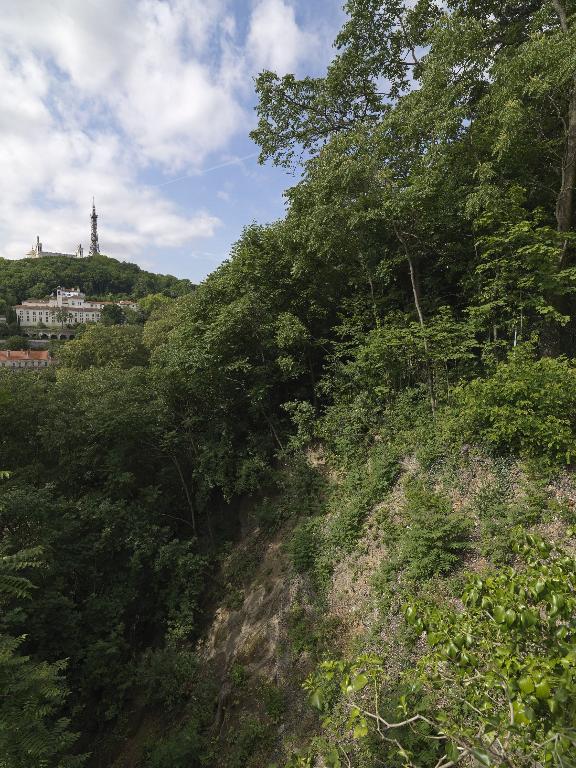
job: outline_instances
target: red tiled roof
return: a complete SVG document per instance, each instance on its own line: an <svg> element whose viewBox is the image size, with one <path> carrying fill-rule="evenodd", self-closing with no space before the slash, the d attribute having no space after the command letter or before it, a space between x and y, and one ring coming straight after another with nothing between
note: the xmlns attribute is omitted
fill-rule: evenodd
<svg viewBox="0 0 576 768"><path fill-rule="evenodd" d="M11 360L50 360L49 352L46 350L27 350L23 351L19 350L18 351L10 350L0 350L0 362L5 362Z"/></svg>

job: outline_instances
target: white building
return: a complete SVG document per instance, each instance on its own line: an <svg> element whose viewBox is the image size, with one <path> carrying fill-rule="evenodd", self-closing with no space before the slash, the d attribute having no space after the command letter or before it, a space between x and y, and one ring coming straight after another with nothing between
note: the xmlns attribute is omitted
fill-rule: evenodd
<svg viewBox="0 0 576 768"><path fill-rule="evenodd" d="M36 241L36 242L30 251L26 254L27 258L59 257L76 258L84 258L83 246L80 244L77 246L76 253L72 254L57 252L44 251L38 235Z"/></svg>
<svg viewBox="0 0 576 768"><path fill-rule="evenodd" d="M81 244L77 246L75 254L71 254L59 252L54 252L44 251L38 234L36 242L30 251L26 254L26 258L62 257L73 258L84 258L84 250ZM98 237L97 224L98 216L96 212L94 201L91 216L91 244L88 256L97 256L100 254Z"/></svg>
<svg viewBox="0 0 576 768"><path fill-rule="evenodd" d="M48 300L27 299L21 304L14 307L20 327L24 330L38 330L44 327L48 330L87 323L96 323L100 321L102 309L107 305L116 304L123 308L135 309L137 306L136 302L125 300L116 302L94 301L86 300L85 295L78 287L74 288L58 287Z"/></svg>

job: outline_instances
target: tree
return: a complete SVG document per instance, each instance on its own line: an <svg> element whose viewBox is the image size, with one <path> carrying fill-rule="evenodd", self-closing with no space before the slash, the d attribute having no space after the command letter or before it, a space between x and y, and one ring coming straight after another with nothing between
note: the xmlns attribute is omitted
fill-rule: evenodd
<svg viewBox="0 0 576 768"><path fill-rule="evenodd" d="M25 350L30 348L30 344L28 338L21 336L11 336L6 339L5 344L6 348L12 350Z"/></svg>
<svg viewBox="0 0 576 768"><path fill-rule="evenodd" d="M255 82L259 100L257 111L259 122L251 137L261 148L260 161L270 158L284 166L293 161L299 148L316 156L320 147L336 135L364 126L377 125L391 111L393 103L410 90L412 81L418 79L423 65L416 51L426 43L429 31L442 15L438 6L429 0L421 0L410 7L400 0L384 3L379 0L350 0L344 5L349 18L334 42L338 52L323 78L305 78L299 81L292 74L281 78L269 71L262 72ZM382 90L382 82L387 84L386 91Z"/></svg>
<svg viewBox="0 0 576 768"><path fill-rule="evenodd" d="M73 319L73 315L67 308L63 307L56 307L50 309L50 313L52 317L55 321L60 323L62 328L63 328L65 324L70 323Z"/></svg>
<svg viewBox="0 0 576 768"><path fill-rule="evenodd" d="M149 294L139 299L138 303L138 307L144 314L147 318L156 313L160 313L167 310L172 304L173 300L163 294Z"/></svg>
<svg viewBox="0 0 576 768"><path fill-rule="evenodd" d="M573 191L576 169L575 32L571 5L559 0L536 0L530 3L510 2L502 8L491 2L455 1L447 5L424 0L408 5L402 2L383 3L378 0L350 0L345 7L350 17L335 41L339 52L323 78L296 80L292 74L281 78L264 71L257 80L259 124L251 136L261 147L261 162L269 158L280 164L292 163L299 148L312 155L311 175L315 175L314 159L331 147L338 148L343 165L349 163L354 134L362 131L374 147L382 147L374 177L382 187L386 226L395 233L410 268L415 307L421 326L426 320L419 289L422 253L428 251L426 204L458 179L461 199L477 194L474 176L489 164L502 193L513 183L531 191L525 204L527 221L535 207L543 205L555 219L558 233L552 270L549 249L542 249L543 269L551 278L545 300L551 310L546 316L552 324L565 323L573 309L565 294L572 289L573 276L564 271L572 265ZM462 207L457 204L443 218L462 214ZM536 246L541 240L541 232L534 232ZM566 330L563 343L572 343Z"/></svg>
<svg viewBox="0 0 576 768"><path fill-rule="evenodd" d="M50 294L50 290L47 284L43 282L39 282L31 286L28 290L28 294L27 298L34 299L42 299Z"/></svg>
<svg viewBox="0 0 576 768"><path fill-rule="evenodd" d="M165 292L169 295L183 295L190 292L194 287L190 281L167 275L158 275L143 271L137 265L119 261L101 255L90 259L72 259L65 257L45 257L41 259L0 260L0 302L12 306L31 296L40 298L56 290L59 285L77 285L88 294L95 296L103 296L109 293L122 297L140 294L134 293L137 282L141 276L147 288L146 293Z"/></svg>
<svg viewBox="0 0 576 768"><path fill-rule="evenodd" d="M4 768L26 768L32 764L43 765L52 768L71 768L82 765L85 760L81 757L64 757L76 740L76 735L70 732L68 720L60 715L67 695L64 677L65 664L61 662L52 663L38 662L20 652L24 638L15 638L5 633L6 609L14 609L17 603L30 598L33 587L32 582L22 574L41 567L41 550L37 548L20 551L10 555L0 552L0 604L3 610L3 620L0 624L0 684L3 694L0 698L0 745L1 763Z"/></svg>
<svg viewBox="0 0 576 768"><path fill-rule="evenodd" d="M423 681L443 697L448 690L448 703L438 722L448 741L447 755L453 759L466 752L485 765L521 765L527 762L561 766L569 764L576 748L576 736L573 725L576 702L574 640L570 619L576 606L574 595L574 558L540 537L522 534L514 546L524 567L507 568L486 578L471 578L463 595L464 611L459 613L446 609L424 611L422 619L430 650L420 665ZM462 711L460 695L468 705ZM409 612L417 628L419 619Z"/></svg>
<svg viewBox="0 0 576 768"><path fill-rule="evenodd" d="M59 352L58 357L62 364L73 368L84 369L109 365L120 368L129 368L133 366L142 366L146 364L148 359L148 353L142 342L142 327L135 325L116 325L108 326L101 324L90 324L85 330L80 337L71 341Z"/></svg>
<svg viewBox="0 0 576 768"><path fill-rule="evenodd" d="M117 304L108 304L102 308L100 316L100 321L104 326L119 325L123 325L126 321L126 317L122 308Z"/></svg>

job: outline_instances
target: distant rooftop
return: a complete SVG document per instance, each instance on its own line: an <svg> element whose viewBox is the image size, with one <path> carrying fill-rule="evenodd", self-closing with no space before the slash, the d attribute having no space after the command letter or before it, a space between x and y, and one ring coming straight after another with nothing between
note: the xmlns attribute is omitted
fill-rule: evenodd
<svg viewBox="0 0 576 768"><path fill-rule="evenodd" d="M9 360L42 360L46 361L50 359L49 352L46 350L0 350L0 362L5 362Z"/></svg>

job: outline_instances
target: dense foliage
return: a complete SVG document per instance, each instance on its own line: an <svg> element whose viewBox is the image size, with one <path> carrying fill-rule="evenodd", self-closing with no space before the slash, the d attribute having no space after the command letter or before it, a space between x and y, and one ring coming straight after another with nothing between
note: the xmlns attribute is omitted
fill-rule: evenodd
<svg viewBox="0 0 576 768"><path fill-rule="evenodd" d="M46 257L38 259L27 258L13 261L0 258L0 313L27 298L43 299L61 285L69 287L77 286L87 294L94 297L103 297L111 295L120 295L138 298L155 293L164 293L169 296L179 296L192 290L193 286L188 280L166 275L159 275L142 270L135 264L120 261L104 256L76 259L66 257Z"/></svg>
<svg viewBox="0 0 576 768"><path fill-rule="evenodd" d="M141 766L222 765L211 728L222 710L190 654L208 598L222 588L214 574L239 526L245 497L257 498L261 527L275 531L293 517L286 554L319 600L314 627L298 605L291 613L291 645L317 661L326 653L331 629L323 600L338 563L355 555L367 518L396 484L408 453L431 471L463 461L479 446L497 462L520 456L548 473L572 466L576 437L574 352L576 121L576 6L572 0L523 2L349 0L335 58L325 77L300 79L263 72L257 80L259 125L253 133L265 158L286 165L304 157L302 180L288 192L288 215L271 225L246 228L227 260L192 293L189 284L107 259L0 261L0 310L67 282L93 294L141 297L138 318L115 312L61 348L58 368L40 373L0 371L0 465L11 473L0 486L0 554L4 567L22 563L0 625L1 673L12 691L15 668L23 681L0 713L1 768L80 764L111 765L133 711L153 712L167 735L142 749ZM435 641L421 659L416 681L396 675L393 692L380 685L385 671L379 648L357 660L334 659L307 680L313 703L322 712L326 734L293 756L292 765L313 766L318 754L327 766L376 764L449 767L465 759L486 766L571 765L574 696L573 557L536 538L528 539L517 563L470 583L459 614L441 592L481 537L482 555L500 568L513 557L509 536L514 523L529 527L541 521L543 505L512 507L497 482L469 509L456 508L433 479L408 472L399 513L378 518L389 552L375 585L383 616L394 603L420 601L401 628L404 665L414 667L423 628ZM246 718L230 741L230 766L257 765L270 734L258 719ZM305 468L318 447L340 485L329 495ZM31 712L26 740L14 737L25 725L14 707L19 695ZM268 723L280 719L283 703L268 690ZM352 705L346 696L366 696L369 681L379 700ZM229 673L233 685L241 686L245 671L235 666Z"/></svg>
<svg viewBox="0 0 576 768"><path fill-rule="evenodd" d="M434 606L407 606L406 619L418 634L424 630L428 647L416 668L404 672L406 694L400 698L396 720L387 719L378 702L386 696L388 658L367 654L348 661L324 661L306 683L312 705L324 713L324 728L336 728L342 744L318 742L317 750L331 767L341 766L342 747L356 740L377 744L372 754L409 766L420 765L420 760L434 753L437 766L471 760L471 764L488 766L573 765L576 734L573 727L575 702L574 667L576 660L573 635L574 589L574 558L536 535L522 535L515 542L519 558L517 567L470 578L461 596L464 610ZM431 745L414 753L405 734L411 730ZM341 695L351 703L344 710L336 708L334 702ZM306 766L304 759L292 764Z"/></svg>

